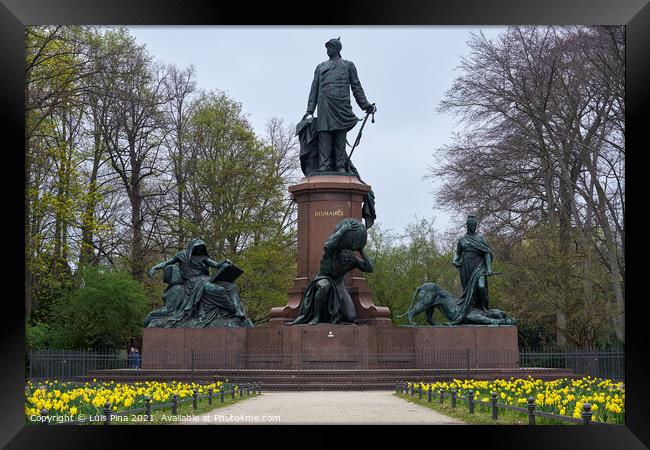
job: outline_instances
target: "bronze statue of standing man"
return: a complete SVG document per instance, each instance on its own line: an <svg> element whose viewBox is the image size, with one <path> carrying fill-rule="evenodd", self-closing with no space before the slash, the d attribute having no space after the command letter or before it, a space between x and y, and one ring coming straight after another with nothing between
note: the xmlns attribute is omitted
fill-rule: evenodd
<svg viewBox="0 0 650 450"><path fill-rule="evenodd" d="M492 252L486 238L476 232L478 221L475 216L469 215L466 221L467 232L457 243L455 254L453 260L453 264L459 271L463 293L460 299L465 299L468 308L475 308L484 311L488 311L489 309L487 277L493 274L492 262L493 262Z"/></svg>
<svg viewBox="0 0 650 450"><path fill-rule="evenodd" d="M317 107L316 125L318 134L318 172L335 171L342 173L346 172L347 153L345 148L346 142L346 133L354 127L359 120L353 112L350 99L350 89L359 107L368 113L372 113L376 110L375 106L368 101L361 86L355 66L352 62L342 59L340 53L342 45L339 39L330 39L325 45L329 59L316 67L308 101L307 111L302 120L313 114Z"/></svg>

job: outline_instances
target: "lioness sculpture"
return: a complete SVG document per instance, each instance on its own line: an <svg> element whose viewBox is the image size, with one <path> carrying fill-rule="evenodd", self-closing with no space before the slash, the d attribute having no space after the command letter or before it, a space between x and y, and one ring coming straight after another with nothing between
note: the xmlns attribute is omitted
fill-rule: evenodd
<svg viewBox="0 0 650 450"><path fill-rule="evenodd" d="M420 313L425 312L427 322L431 325L437 325L433 320L433 313L435 308L439 308L443 315L449 320L449 324L453 325L468 324L491 325L515 325L515 320L509 317L502 311L498 309L480 310L482 309L472 308L465 312L466 308L463 307L463 299L456 298L450 293L435 283L425 283L416 289L410 308L407 312L397 317L402 317L407 316L410 325L416 325L413 319Z"/></svg>

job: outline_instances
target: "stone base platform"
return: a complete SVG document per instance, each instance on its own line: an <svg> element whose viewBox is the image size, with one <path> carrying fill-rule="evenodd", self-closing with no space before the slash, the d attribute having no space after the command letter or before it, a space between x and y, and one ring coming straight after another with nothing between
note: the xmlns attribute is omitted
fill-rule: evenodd
<svg viewBox="0 0 650 450"><path fill-rule="evenodd" d="M281 370L336 369L452 369L517 368L518 356L517 328L513 326L401 327L393 326L346 325L320 324L316 325L272 326L261 326L250 328L181 329L148 328L144 330L142 360L142 369L272 369Z"/></svg>

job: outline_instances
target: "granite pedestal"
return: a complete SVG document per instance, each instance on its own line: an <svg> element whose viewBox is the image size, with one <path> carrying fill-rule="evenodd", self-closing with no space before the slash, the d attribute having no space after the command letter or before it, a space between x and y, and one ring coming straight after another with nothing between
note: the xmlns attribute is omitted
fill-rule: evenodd
<svg viewBox="0 0 650 450"><path fill-rule="evenodd" d="M455 369L468 367L475 368L517 368L518 353L517 330L515 326L404 327L392 326L317 324L319 325L261 326L250 328L195 329L164 329L148 328L144 330L142 367L161 369L200 369L223 368L252 369L341 369L424 368Z"/></svg>
<svg viewBox="0 0 650 450"><path fill-rule="evenodd" d="M288 189L298 206L297 243L297 273L293 287L289 289L287 306L272 308L270 325L280 325L295 319L306 288L313 277L319 272L324 243L333 232L338 222L345 218L355 218L361 220L363 197L372 188L360 182L356 177L331 175L306 177ZM391 325L390 310L385 307L374 305L371 290L361 272L355 269L345 277L345 284L354 303L358 321L363 324L374 325Z"/></svg>

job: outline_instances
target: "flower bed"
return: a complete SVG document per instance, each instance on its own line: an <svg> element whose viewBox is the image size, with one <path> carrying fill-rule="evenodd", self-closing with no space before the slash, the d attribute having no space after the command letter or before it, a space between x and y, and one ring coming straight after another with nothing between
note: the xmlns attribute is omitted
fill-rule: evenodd
<svg viewBox="0 0 650 450"><path fill-rule="evenodd" d="M60 383L55 380L38 383L28 382L25 389L25 414L26 420L31 422L30 417L39 416L42 409L46 409L49 414L66 414L72 416L82 414L88 417L94 415L102 414L105 403L110 402L112 412L117 413L145 407L145 398L150 397L152 408L156 405L170 402L174 393L179 400L191 398L195 389L199 396L207 394L210 388L216 393L225 384L221 381L208 384L151 381L131 383L99 382L95 380L91 383ZM237 386L233 387L238 390Z"/></svg>
<svg viewBox="0 0 650 450"><path fill-rule="evenodd" d="M566 378L549 381L530 378L516 379L512 378L508 380L498 379L493 381L471 380L454 380L450 382L437 382L433 383L409 382L407 387L417 389L421 386L424 393L431 389L437 394L442 389L448 394L455 388L458 396L467 396L471 389L474 393L475 400L489 403L492 392L497 392L497 403L526 408L528 397L534 397L536 410L580 419L584 403L590 403L593 415L591 420L596 421L623 424L625 419L625 411L624 407L625 397L624 384L607 379L602 379L587 377L580 379L570 379Z"/></svg>

